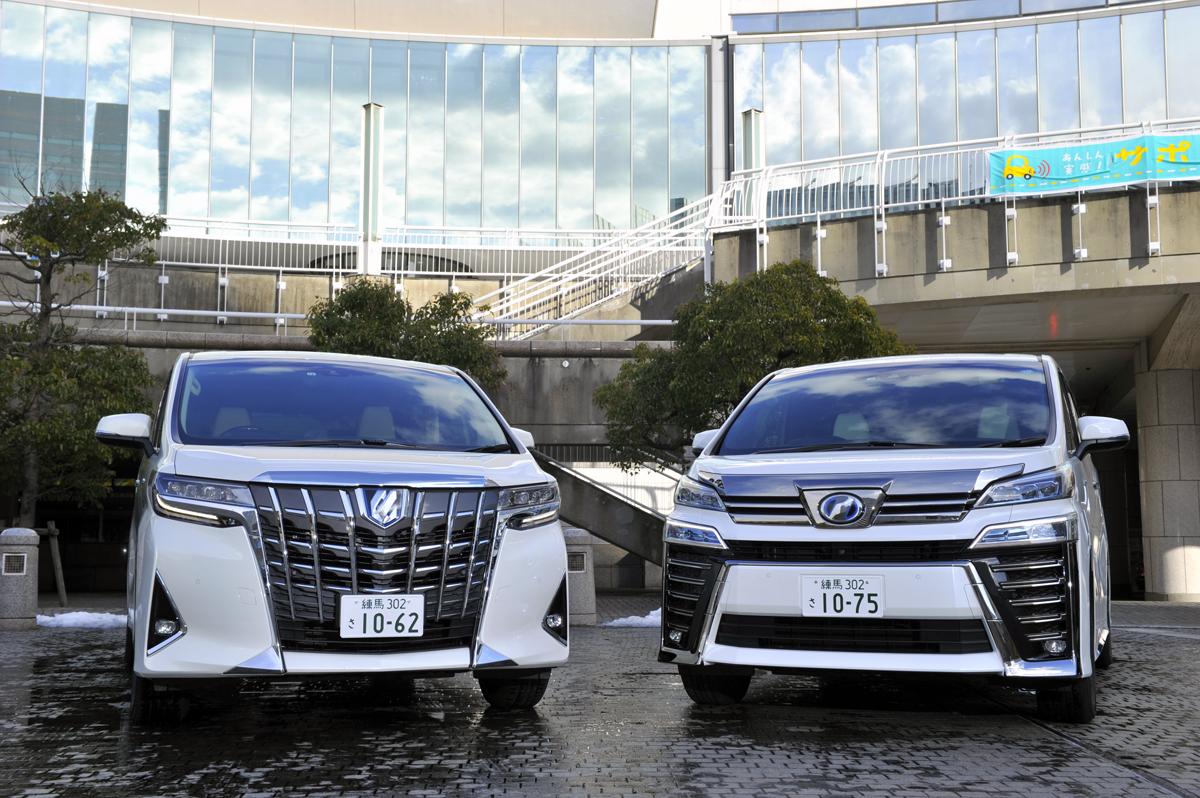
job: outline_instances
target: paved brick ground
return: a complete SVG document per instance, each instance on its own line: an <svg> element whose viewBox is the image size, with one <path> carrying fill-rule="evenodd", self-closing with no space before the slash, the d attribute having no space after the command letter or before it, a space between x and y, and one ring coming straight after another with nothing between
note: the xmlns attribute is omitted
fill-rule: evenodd
<svg viewBox="0 0 1200 798"><path fill-rule="evenodd" d="M80 796L157 795L603 795L1124 796L1200 796L1200 606L1122 605L1118 612L1118 663L1102 677L1102 715L1089 727L1052 726L1032 720L1033 697L1013 691L941 681L902 682L873 679L839 687L800 677L758 677L745 704L728 710L692 707L671 668L654 663L654 630L597 628L575 630L572 664L556 674L547 698L536 711L514 715L488 713L470 678L422 681L412 703L386 701L362 681L253 685L229 697L202 702L178 724L144 729L129 726L119 631L44 630L0 636L0 795ZM627 597L603 610L607 616L654 608L653 597Z"/></svg>

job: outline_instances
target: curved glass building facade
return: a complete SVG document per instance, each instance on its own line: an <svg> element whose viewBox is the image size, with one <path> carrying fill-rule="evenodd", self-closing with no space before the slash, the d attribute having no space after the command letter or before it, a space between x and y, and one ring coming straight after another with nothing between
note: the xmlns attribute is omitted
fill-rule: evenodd
<svg viewBox="0 0 1200 798"><path fill-rule="evenodd" d="M5 1L0 12L0 200L19 203L30 192L91 187L117 192L138 208L179 217L353 225L359 221L362 177L362 106L369 101L384 105L381 220L385 226L413 225L542 229L628 228L703 197L708 192L707 113L708 48L705 44L615 43L556 44L516 41L421 41L206 25Z"/></svg>
<svg viewBox="0 0 1200 798"><path fill-rule="evenodd" d="M733 112L761 108L766 164L777 164L850 154L1018 134L1200 116L1200 96L1192 82L1200 70L1200 6L1148 4L1018 19L848 33L734 37L733 56ZM741 125L735 125L735 168L742 168Z"/></svg>

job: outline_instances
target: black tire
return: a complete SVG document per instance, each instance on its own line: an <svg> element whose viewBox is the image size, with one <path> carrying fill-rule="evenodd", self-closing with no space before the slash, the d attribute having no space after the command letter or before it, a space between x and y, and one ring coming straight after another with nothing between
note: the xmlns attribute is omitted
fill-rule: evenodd
<svg viewBox="0 0 1200 798"><path fill-rule="evenodd" d="M526 675L488 676L478 676L479 687L486 701L493 710L503 711L524 710L532 709L541 701L547 690L551 672L547 670Z"/></svg>
<svg viewBox="0 0 1200 798"><path fill-rule="evenodd" d="M124 655L123 660L126 672L132 672L134 664L134 649L132 629L127 626L126 629Z"/></svg>
<svg viewBox="0 0 1200 798"><path fill-rule="evenodd" d="M1066 687L1037 689L1038 716L1045 720L1076 724L1090 723L1096 715L1097 693L1094 676L1076 680Z"/></svg>
<svg viewBox="0 0 1200 798"><path fill-rule="evenodd" d="M679 665L678 670L686 692L695 703L706 706L726 706L739 703L746 695L752 679L752 671L742 672L716 671L703 666Z"/></svg>
<svg viewBox="0 0 1200 798"><path fill-rule="evenodd" d="M163 699L157 692L152 681L139 676L131 671L130 694L130 719L136 725L146 725L162 720L164 707Z"/></svg>
<svg viewBox="0 0 1200 798"><path fill-rule="evenodd" d="M1095 661L1096 668L1103 670L1110 668L1114 661L1113 648L1113 633L1111 627L1105 642L1098 656Z"/></svg>

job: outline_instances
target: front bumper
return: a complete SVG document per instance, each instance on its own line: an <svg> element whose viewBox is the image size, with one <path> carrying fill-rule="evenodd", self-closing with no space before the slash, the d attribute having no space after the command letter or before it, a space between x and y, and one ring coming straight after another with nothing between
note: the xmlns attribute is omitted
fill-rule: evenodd
<svg viewBox="0 0 1200 798"><path fill-rule="evenodd" d="M906 540L892 532L891 540L830 541L809 533L807 541L785 540L776 527L770 542L733 538L743 530L736 528L726 538L727 550L668 544L665 557L663 638L660 659L668 662L790 670L846 670L888 672L977 674L1016 678L1073 678L1091 673L1091 663L1078 656L1082 614L1090 618L1089 605L1078 589L1079 542L993 551L969 551L969 539L919 540L921 529ZM801 580L810 576L882 577L887 604L882 619L828 619L803 616ZM1057 637L1067 641L1068 651L1050 656L1043 647L1045 641Z"/></svg>
<svg viewBox="0 0 1200 798"><path fill-rule="evenodd" d="M245 528L215 528L144 513L139 520L141 546L131 616L135 655L134 672L149 679L169 679L404 672L456 672L486 669L553 667L567 662L568 645L543 627L543 619L555 601L566 577L566 552L558 521L525 530L503 530L493 561L482 609L468 645L397 652L380 652L291 650L281 642L252 533ZM158 578L183 622L184 632L163 646L148 646L149 602Z"/></svg>

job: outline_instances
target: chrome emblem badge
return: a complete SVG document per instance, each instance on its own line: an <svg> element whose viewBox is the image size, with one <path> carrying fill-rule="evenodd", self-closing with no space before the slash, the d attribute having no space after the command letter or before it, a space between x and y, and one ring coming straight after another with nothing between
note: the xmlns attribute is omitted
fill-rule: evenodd
<svg viewBox="0 0 1200 798"><path fill-rule="evenodd" d="M370 494L366 509L366 514L369 519L381 527L386 528L398 522L402 516L404 504L404 490L394 489L379 489Z"/></svg>
<svg viewBox="0 0 1200 798"><path fill-rule="evenodd" d="M818 509L823 519L832 524L839 525L847 525L855 523L863 517L865 510L863 501L858 496L847 493L835 493L827 496L821 500Z"/></svg>

